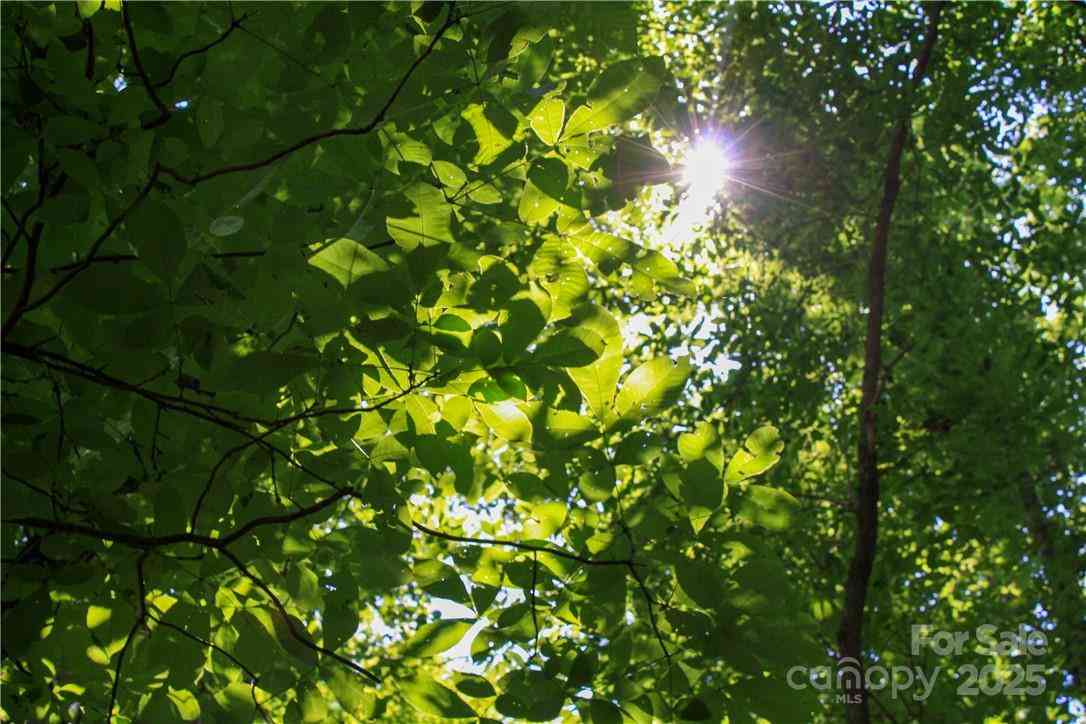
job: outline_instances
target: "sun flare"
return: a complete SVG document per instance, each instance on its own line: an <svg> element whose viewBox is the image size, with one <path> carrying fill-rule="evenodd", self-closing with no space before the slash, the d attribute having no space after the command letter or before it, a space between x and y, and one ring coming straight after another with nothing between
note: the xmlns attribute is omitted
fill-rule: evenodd
<svg viewBox="0 0 1086 724"><path fill-rule="evenodd" d="M717 141L711 138L701 138L691 145L683 160L683 181L687 185L689 194L694 197L707 199L716 195L722 188L726 179L728 161L726 152Z"/></svg>
<svg viewBox="0 0 1086 724"><path fill-rule="evenodd" d="M729 159L726 151L714 137L700 136L693 141L683 156L681 181L686 190L681 194L675 216L671 223L663 229L662 235L673 247L682 247L693 239L697 228L702 226L712 218L718 205L717 198L723 188L728 177Z"/></svg>

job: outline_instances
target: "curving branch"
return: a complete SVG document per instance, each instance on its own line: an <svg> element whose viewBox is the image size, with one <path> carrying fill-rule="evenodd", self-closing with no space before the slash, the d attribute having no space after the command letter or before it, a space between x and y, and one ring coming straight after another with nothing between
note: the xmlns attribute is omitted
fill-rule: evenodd
<svg viewBox="0 0 1086 724"><path fill-rule="evenodd" d="M650 625L663 653L669 667L671 664L671 656L657 622L655 611L655 603L642 577L632 563L627 568L637 583L644 599L646 603Z"/></svg>
<svg viewBox="0 0 1086 724"><path fill-rule="evenodd" d="M531 583L529 601L534 634L533 638L534 650L534 658L539 656L539 631L538 617L536 607L536 591L538 576L538 553L533 552L532 557L533 561Z"/></svg>
<svg viewBox="0 0 1086 724"><path fill-rule="evenodd" d="M272 525L286 525L322 511L338 502L356 495L354 491L344 489L303 508L284 514L265 516L251 520L225 535L216 537L189 532L155 536L146 535L130 531L111 531L77 523L33 517L3 519L2 523L80 536L123 545L138 549L155 549L173 545L190 544L202 546L209 549L220 550L260 528Z"/></svg>
<svg viewBox="0 0 1086 724"><path fill-rule="evenodd" d="M31 292L36 278L37 254L40 241L44 228L44 224L40 222L34 225L33 231L28 235L27 245L26 269L23 282L10 314L3 324L2 330L0 330L0 338L6 338L17 322L28 309Z"/></svg>
<svg viewBox="0 0 1086 724"><path fill-rule="evenodd" d="M486 546L502 546L530 552L534 554L545 553L587 565L632 567L639 564L631 558L623 559L598 559L590 558L559 549L543 546L538 546L505 539L488 539L457 535L430 528L416 521L411 521L414 528L428 535L450 541Z"/></svg>
<svg viewBox="0 0 1086 724"><path fill-rule="evenodd" d="M159 166L156 162L148 180L126 208L116 217L112 220L106 228L92 244L84 260L70 270L48 291L35 301L27 304L21 309L14 309L9 319L5 323L1 337L5 338L24 313L30 312L42 306L56 295L80 273L92 263L97 253L130 213L144 200L157 180L160 170ZM28 266L27 274L31 275L32 271Z"/></svg>
<svg viewBox="0 0 1086 724"><path fill-rule="evenodd" d="M95 35L93 25L89 19L85 19L82 26L86 40L87 46L87 52L84 71L84 77L89 81L93 81L95 70L95 54L96 50L95 39Z"/></svg>
<svg viewBox="0 0 1086 724"><path fill-rule="evenodd" d="M241 28L241 24L248 18L248 12L238 17L232 19L228 27L218 38L199 48L187 51L179 56L175 61L166 77L162 80L150 85L155 89L162 88L170 84L173 80L176 73L183 62L193 57L200 55L209 51L226 40L235 30Z"/></svg>
<svg viewBox="0 0 1086 724"><path fill-rule="evenodd" d="M146 596L146 586L143 565L148 554L147 550L137 558L138 609L137 618L129 632L119 653L112 685L109 704L107 710L107 722L112 722L114 717L113 711L115 706L120 684L125 656L136 634L145 623L147 617Z"/></svg>
<svg viewBox="0 0 1086 724"><path fill-rule="evenodd" d="M154 120L140 124L145 129L152 129L162 125L170 119L170 111L158 95L143 65L136 40L129 13L129 0L122 0L122 18L127 37L129 50L140 78L151 101L159 111L159 117Z"/></svg>
<svg viewBox="0 0 1086 724"><path fill-rule="evenodd" d="M246 250L220 252L207 253L207 258L218 259L247 258L258 258L266 255L267 251L262 249ZM116 254L112 255L98 255L85 261L91 263L118 263L139 261L140 257L135 254ZM59 273L77 268L85 262L82 260L52 267L49 271L53 273ZM395 241L388 239L365 247L370 250L374 250L394 245ZM6 274L18 270L9 267L4 269ZM305 255L310 256L315 253L311 251Z"/></svg>
<svg viewBox="0 0 1086 724"><path fill-rule="evenodd" d="M49 188L49 176L51 169L46 167L43 160L44 143L39 139L38 150L38 193L35 203L25 212L21 218L17 218L10 206L5 202L5 207L16 222L17 228L5 249L3 261L5 265L21 235L27 237L27 249L26 268L22 286L11 311L0 331L0 339L6 338L22 316L33 308L29 301L37 275L37 254L44 228L44 222L37 222L31 231L27 232L26 228L30 218L47 200L58 195L69 177L62 171Z"/></svg>
<svg viewBox="0 0 1086 724"><path fill-rule="evenodd" d="M162 172L180 182L191 186L225 175L256 170L273 164L301 149L328 139L344 136L359 136L368 134L381 125L390 109L416 70L431 54L437 44L447 31L459 22L461 17L456 11L454 3L450 3L447 19L434 35L425 49L414 61L401 78L396 87L379 110L368 123L359 127L327 130L300 140L263 159L250 162L230 165L189 177L169 167L162 167Z"/></svg>
<svg viewBox="0 0 1086 724"><path fill-rule="evenodd" d="M3 347L3 352L43 365L51 369L88 380L107 387L135 394L154 403L164 409L190 415L236 433L282 458L290 465L334 489L339 489L336 483L299 462L291 454L265 441L271 431L259 435L246 429L245 425L254 424L277 430L297 422L329 415L338 415L372 411L382 408L453 371L433 373L412 385L377 402L365 405L308 409L285 418L269 419L246 416L224 407L187 398L148 390L141 385L116 378L94 368L61 355L31 348L10 342Z"/></svg>
<svg viewBox="0 0 1086 724"><path fill-rule="evenodd" d="M628 568L629 572L636 582L645 601L651 628L660 646L669 669L672 663L671 656L657 622L655 610L656 605L643 578L632 563ZM633 535L625 520L620 500L616 498L616 502L618 506L618 522L624 535L629 543L632 551L637 548Z"/></svg>
<svg viewBox="0 0 1086 724"><path fill-rule="evenodd" d="M267 724L271 724L271 720L256 697L256 687L260 678L244 664L230 653L210 640L206 640L194 634L183 628L148 612L148 617L157 624L172 630L185 637L199 644L215 651L227 658L247 675L251 683L251 693L255 708Z"/></svg>
<svg viewBox="0 0 1086 724"><path fill-rule="evenodd" d="M669 666L671 665L671 656L657 622L655 611L655 603L637 567L640 563L633 558L619 559L594 559L554 548L529 544L505 539L488 539L457 535L430 528L416 521L412 521L412 526L421 532L434 537L450 541L485 546L503 546L532 553L533 559L532 581L529 595L529 599L535 636L535 646L538 652L538 639L539 631L535 603L538 566L538 554L545 553L587 565L598 565L602 566L617 565L625 567L637 583L647 605L650 625ZM626 534L629 538L629 530L623 525Z"/></svg>
<svg viewBox="0 0 1086 724"><path fill-rule="evenodd" d="M323 646L317 644L298 630L284 604L261 578L252 573L244 563L224 547L218 551L231 562L237 570L261 589L277 609L293 638L310 650L327 655L378 685L382 682L380 677L353 661Z"/></svg>

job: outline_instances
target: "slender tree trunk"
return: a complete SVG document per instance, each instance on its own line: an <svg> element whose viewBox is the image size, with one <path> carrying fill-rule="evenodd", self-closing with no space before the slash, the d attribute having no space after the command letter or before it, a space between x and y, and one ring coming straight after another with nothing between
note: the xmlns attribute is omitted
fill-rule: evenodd
<svg viewBox="0 0 1086 724"><path fill-rule="evenodd" d="M851 724L867 724L870 719L867 695L863 684L862 641L866 595L876 553L878 528L879 479L877 467L877 440L876 407L878 402L881 365L881 333L885 296L887 245L891 219L900 187L900 167L911 121L907 105L895 131L884 175L884 190L871 249L868 274L868 301L869 305L861 404L859 413L860 431L858 446L858 476L855 544L845 586L845 603L838 634L839 670L852 672L843 676L847 721ZM924 5L928 16L928 27L912 78L912 91L916 90L924 76L937 38L938 20L943 7L940 2Z"/></svg>
<svg viewBox="0 0 1086 724"><path fill-rule="evenodd" d="M1084 565L1074 566L1071 562L1077 559L1075 553L1067 555L1067 547L1057 545L1062 534L1057 523L1047 519L1033 482L1026 476L1018 484L1027 525L1039 557L1048 591L1047 611L1056 621L1056 630L1062 640L1065 659L1064 668L1071 676L1070 688L1081 696L1086 695L1086 620L1082 614L1086 609L1086 598L1079 583L1083 574ZM1081 550L1079 541L1071 540L1070 552Z"/></svg>

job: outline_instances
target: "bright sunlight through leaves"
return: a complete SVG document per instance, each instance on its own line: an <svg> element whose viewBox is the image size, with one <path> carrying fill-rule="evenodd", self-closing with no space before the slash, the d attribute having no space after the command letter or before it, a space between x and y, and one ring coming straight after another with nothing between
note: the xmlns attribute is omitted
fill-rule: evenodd
<svg viewBox="0 0 1086 724"><path fill-rule="evenodd" d="M728 161L726 153L716 140L711 138L698 138L688 150L683 160L683 181L688 187L688 192L692 198L702 199L708 203L722 188L726 177Z"/></svg>
<svg viewBox="0 0 1086 724"><path fill-rule="evenodd" d="M713 214L717 198L727 178L728 168L728 154L716 138L709 136L699 136L692 142L683 158L682 182L685 187L674 221L664 230L662 237L673 247L681 246L692 241L696 228L705 224Z"/></svg>

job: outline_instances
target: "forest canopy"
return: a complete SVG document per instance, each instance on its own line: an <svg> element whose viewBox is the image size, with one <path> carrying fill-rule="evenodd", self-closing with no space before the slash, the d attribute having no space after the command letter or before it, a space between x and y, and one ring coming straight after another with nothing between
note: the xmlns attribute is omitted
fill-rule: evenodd
<svg viewBox="0 0 1086 724"><path fill-rule="evenodd" d="M491 721L946 722L1076 721L1086 710L1086 14L1081 3L139 2L83 0L0 4L2 59L2 648L0 722L212 722Z"/></svg>

